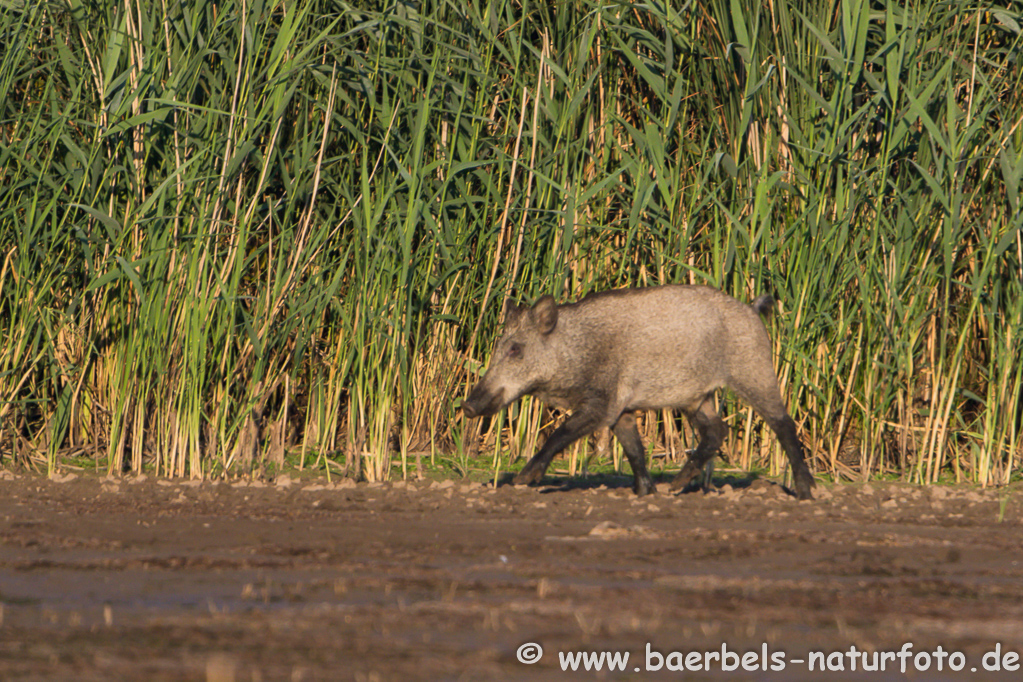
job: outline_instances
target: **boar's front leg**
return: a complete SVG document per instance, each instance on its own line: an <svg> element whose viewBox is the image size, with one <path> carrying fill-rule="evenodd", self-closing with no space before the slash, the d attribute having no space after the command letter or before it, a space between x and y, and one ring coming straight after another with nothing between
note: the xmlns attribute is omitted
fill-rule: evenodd
<svg viewBox="0 0 1023 682"><path fill-rule="evenodd" d="M613 428L614 434L622 445L634 474L634 482L633 489L637 496L641 496L656 492L656 487L649 475L646 466L646 458L645 451L638 431L633 413L627 412L621 415Z"/></svg>
<svg viewBox="0 0 1023 682"><path fill-rule="evenodd" d="M554 431L537 453L513 479L515 485L539 483L554 457L578 438L589 435L600 426L601 414L600 410L583 408L575 412L560 426Z"/></svg>

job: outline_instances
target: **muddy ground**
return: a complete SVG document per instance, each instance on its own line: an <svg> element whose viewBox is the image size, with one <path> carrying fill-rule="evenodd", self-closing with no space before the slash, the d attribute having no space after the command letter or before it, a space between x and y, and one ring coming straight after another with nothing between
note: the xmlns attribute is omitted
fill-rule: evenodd
<svg viewBox="0 0 1023 682"><path fill-rule="evenodd" d="M818 485L816 501L799 503L770 481L739 480L713 492L684 494L634 498L626 478L594 480L547 478L551 485L532 489L458 482L361 484L280 478L274 483L194 482L73 475L55 480L0 471L0 680L198 680L206 682L296 680L708 679L1023 679L1016 654L1023 653L1023 489L927 488L889 483ZM630 655L623 672L562 672L564 654L604 651ZM863 673L876 651L886 669ZM519 661L536 655L529 642L542 646L542 658L530 665ZM821 652L809 672L810 652Z"/></svg>

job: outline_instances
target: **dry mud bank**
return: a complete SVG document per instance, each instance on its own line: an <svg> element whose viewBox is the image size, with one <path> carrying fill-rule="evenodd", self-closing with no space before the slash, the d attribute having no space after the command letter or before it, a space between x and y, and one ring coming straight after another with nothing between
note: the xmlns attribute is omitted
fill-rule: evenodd
<svg viewBox="0 0 1023 682"><path fill-rule="evenodd" d="M798 503L769 481L692 495L634 497L623 477L619 487L498 487L457 482L360 484L282 479L273 484L110 479L81 475L58 481L0 471L0 680L198 680L212 682L272 680L549 679L1021 679L1011 656L1023 653L1023 489L925 488L899 484L818 486L816 501ZM592 672L562 670L576 653L630 654L621 670ZM886 670L863 672L876 651ZM529 642L542 646L542 658L528 665L518 659L536 655Z"/></svg>

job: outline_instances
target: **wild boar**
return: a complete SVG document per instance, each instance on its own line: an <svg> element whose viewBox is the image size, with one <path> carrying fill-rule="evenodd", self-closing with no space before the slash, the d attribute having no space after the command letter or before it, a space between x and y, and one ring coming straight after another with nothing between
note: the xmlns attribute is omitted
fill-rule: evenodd
<svg viewBox="0 0 1023 682"><path fill-rule="evenodd" d="M797 498L812 499L813 477L808 469L796 428L782 400L773 368L769 336L759 315L770 315L775 300L766 294L748 305L707 286L666 285L658 287L615 290L592 294L575 303L557 305L551 296L543 296L530 308L506 304L504 334L495 347L489 368L461 405L467 418L491 415L527 394L571 413L513 480L515 484L539 483L555 455L577 439L608 425L621 443L633 471L635 494L643 495L657 491L646 469L645 452L634 418L634 411L668 408L682 409L699 434L699 443L670 487L678 491L700 473L722 444L728 429L714 409L714 391L725 386L754 408L776 434L790 462Z"/></svg>

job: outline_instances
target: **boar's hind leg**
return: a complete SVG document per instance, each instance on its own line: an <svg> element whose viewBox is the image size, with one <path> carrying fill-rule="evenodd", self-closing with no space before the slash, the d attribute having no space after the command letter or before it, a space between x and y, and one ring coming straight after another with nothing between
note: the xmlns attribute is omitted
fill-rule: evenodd
<svg viewBox="0 0 1023 682"><path fill-rule="evenodd" d="M773 419L765 418L776 434L788 458L792 471L796 495L799 500L813 499L811 491L815 484L813 477L805 463L804 452L796 431L795 423L787 413L782 417Z"/></svg>
<svg viewBox="0 0 1023 682"><path fill-rule="evenodd" d="M581 409L573 414L560 426L554 431L541 448L529 461L521 471L514 477L512 482L517 485L539 483L554 457L566 447L579 438L590 434L601 424L597 411Z"/></svg>
<svg viewBox="0 0 1023 682"><path fill-rule="evenodd" d="M774 431L789 461L792 471L796 495L799 500L812 499L811 489L815 486L813 477L805 462L804 452L793 421L783 403L773 372L769 376L766 372L756 381L739 382L731 388L755 409Z"/></svg>
<svg viewBox="0 0 1023 682"><path fill-rule="evenodd" d="M629 411L621 415L613 428L614 434L622 445L633 472L634 478L633 490L639 496L656 492L656 487L650 477L646 468L646 461L645 451L636 424L634 415Z"/></svg>
<svg viewBox="0 0 1023 682"><path fill-rule="evenodd" d="M702 474L706 465L716 453L723 442L727 432L727 428L714 409L713 395L708 395L695 411L687 412L688 419L698 432L699 442L695 450L690 453L686 462L681 471L672 482L671 490L679 490L685 487L698 475Z"/></svg>

